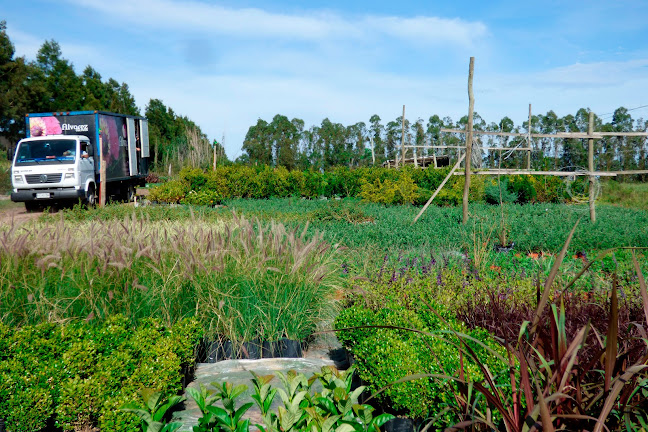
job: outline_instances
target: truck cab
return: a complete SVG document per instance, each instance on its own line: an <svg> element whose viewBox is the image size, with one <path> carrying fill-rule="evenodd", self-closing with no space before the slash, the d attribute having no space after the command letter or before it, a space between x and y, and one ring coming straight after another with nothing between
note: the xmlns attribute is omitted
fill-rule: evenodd
<svg viewBox="0 0 648 432"><path fill-rule="evenodd" d="M80 201L89 205L94 205L96 201L95 159L96 155L88 137L83 135L49 135L22 139L19 142L16 149L11 171L12 187L11 200L15 202L24 202L26 209L30 211L58 201Z"/></svg>

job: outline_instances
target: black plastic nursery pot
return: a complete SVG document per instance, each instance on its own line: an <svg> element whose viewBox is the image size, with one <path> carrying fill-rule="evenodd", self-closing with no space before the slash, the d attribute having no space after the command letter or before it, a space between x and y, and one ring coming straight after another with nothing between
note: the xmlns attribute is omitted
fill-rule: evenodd
<svg viewBox="0 0 648 432"><path fill-rule="evenodd" d="M298 358L303 356L303 349L302 342L285 338L276 341L261 341L257 339L240 344L233 344L231 341L218 339L214 340L208 340L204 339L199 346L197 357L198 362L212 363L224 360L233 359L247 359L276 358Z"/></svg>
<svg viewBox="0 0 648 432"><path fill-rule="evenodd" d="M275 342L276 351L275 349L275 357L294 358L298 358L303 356L301 341L291 340L285 338Z"/></svg>
<svg viewBox="0 0 648 432"><path fill-rule="evenodd" d="M412 419L404 417L397 417L386 422L383 426L384 432L413 432L415 427L414 421Z"/></svg>
<svg viewBox="0 0 648 432"><path fill-rule="evenodd" d="M248 359L254 359L252 360L260 359L262 355L262 346L261 342L257 339L252 341L243 343L240 350L240 354L239 358Z"/></svg>
<svg viewBox="0 0 648 432"><path fill-rule="evenodd" d="M262 358L298 358L303 356L302 342L284 338L277 341L264 341L262 347Z"/></svg>
<svg viewBox="0 0 648 432"><path fill-rule="evenodd" d="M499 244L494 245L494 250L499 253L504 253L512 251L514 249L515 243L513 242L507 245L503 245Z"/></svg>

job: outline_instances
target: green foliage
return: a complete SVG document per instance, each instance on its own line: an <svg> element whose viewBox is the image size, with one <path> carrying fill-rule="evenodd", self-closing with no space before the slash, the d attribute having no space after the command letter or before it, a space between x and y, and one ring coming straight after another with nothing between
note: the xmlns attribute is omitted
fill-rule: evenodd
<svg viewBox="0 0 648 432"><path fill-rule="evenodd" d="M296 432L305 430L327 432L379 432L384 423L393 418L390 414L373 415L374 408L367 404L360 404L359 397L366 387L360 387L352 390L353 368L343 373L333 367L325 367L309 379L305 375L290 371L286 374L277 373L283 387L272 388L273 375L259 376L253 373L253 393L251 398L261 411L261 423L253 426L264 432ZM188 388L187 392L196 403L202 414L193 430L195 432L212 432L223 430L230 432L250 432L250 419L242 420L242 415L254 404L250 402L242 403L243 395L248 387L244 385L235 387L228 383L211 383L216 390L209 390L201 385L199 389ZM277 394L282 402L275 411L270 408ZM220 401L223 408L215 404Z"/></svg>
<svg viewBox="0 0 648 432"><path fill-rule="evenodd" d="M303 230L286 230L285 225L248 220L230 213L227 220L198 223L196 218L181 223L170 221L151 222L143 214L141 219L131 216L120 221L43 225L29 235L29 242L20 231L3 232L4 245L0 251L0 281L15 288L0 291L0 316L2 321L15 325L74 318L103 321L109 315L121 313L133 322L147 317L160 317L168 326L188 316L196 316L209 336L220 336L237 344L259 337L263 340L275 341L285 337L301 341L313 332L317 323L332 316L336 309L333 297L340 284L339 247L323 242L321 234L309 234ZM171 379L144 366L128 375L156 387L155 379ZM134 336L142 348L158 339L156 330L147 328ZM178 360L171 354L161 352L157 362L171 364ZM91 345L81 344L75 350L100 351ZM78 370L87 370L89 365L77 365ZM164 218L170 215L164 210L160 217Z"/></svg>
<svg viewBox="0 0 648 432"><path fill-rule="evenodd" d="M171 180L153 188L151 188L148 199L154 202L169 203L178 203L183 200L190 191L191 191L190 186L186 181L178 179L179 180Z"/></svg>
<svg viewBox="0 0 648 432"><path fill-rule="evenodd" d="M359 374L373 392L383 390L378 397L381 402L397 412L419 419L434 418L452 403L453 386L441 377L454 375L461 365L460 351L456 347L459 341L448 332L452 331L465 334L487 345L472 344L485 362L492 366L495 374L501 373L503 368L497 361L498 352L503 354L503 350L490 342L487 333L480 331L468 331L462 324L451 318L441 321L437 315L426 309L423 303L416 299L417 293L410 291L411 299L410 308L388 301L384 306L374 310L357 304L341 312L335 323L339 339L354 356ZM472 379L479 379L481 371L473 364L466 361L464 373ZM454 420L451 416L440 416L435 425L440 427ZM432 304L439 314L448 316L439 304ZM409 380L404 377L421 374L420 378Z"/></svg>
<svg viewBox="0 0 648 432"><path fill-rule="evenodd" d="M517 203L523 204L536 201L537 193L533 182L532 181L532 176L526 175L515 175L510 177L507 186L508 191L514 193L517 197Z"/></svg>
<svg viewBox="0 0 648 432"><path fill-rule="evenodd" d="M648 195L648 183L624 183L614 180L609 180L602 183L602 194L600 200L602 202L616 205L628 208L634 208L648 210L648 201L646 198Z"/></svg>
<svg viewBox="0 0 648 432"><path fill-rule="evenodd" d="M6 194L10 192L12 188L11 177L11 162L3 159L4 160L0 160L0 193Z"/></svg>
<svg viewBox="0 0 648 432"><path fill-rule="evenodd" d="M186 168L181 171L178 178L152 188L149 199L157 202L211 205L225 199L236 198L268 198L295 197L316 198L322 196L330 198L339 197L356 197L368 202L384 204L424 204L441 183L448 173L448 169L417 169L406 167L397 170L384 168L368 167L351 169L347 167L336 167L324 172L291 170L281 167L230 165L219 167L214 171ZM502 194L505 202L557 202L563 199L562 181L549 180L542 182L529 176L504 177ZM471 202L486 201L490 203L499 203L499 188L484 176L473 176L469 196ZM450 206L458 205L462 201L464 181L462 177L453 177L439 193L433 202L435 205Z"/></svg>
<svg viewBox="0 0 648 432"><path fill-rule="evenodd" d="M340 201L334 201L329 205L310 212L309 217L310 220L319 221L344 221L352 224L369 223L373 222L374 218L366 215L361 209L353 205L345 204Z"/></svg>
<svg viewBox="0 0 648 432"><path fill-rule="evenodd" d="M409 175L405 174L399 178L396 182L386 179L382 183L378 178L372 183L364 182L361 187L360 195L365 202L369 202L385 204L389 205L394 204L411 204L415 202L418 197L417 191L418 187Z"/></svg>
<svg viewBox="0 0 648 432"><path fill-rule="evenodd" d="M141 393L144 404L142 405L136 402L131 402L121 407L122 411L133 413L141 419L143 432L172 432L182 427L182 423L177 422L167 423L168 415L174 407L185 399L181 396L172 396L168 398L163 397L162 393L154 391L150 389L143 389Z"/></svg>
<svg viewBox="0 0 648 432"><path fill-rule="evenodd" d="M519 196L517 192L509 190L508 179L503 179L500 184L499 182L495 181L492 182L485 187L484 193L485 199L487 203L492 204L508 203L508 204L516 202L518 200Z"/></svg>
<svg viewBox="0 0 648 432"><path fill-rule="evenodd" d="M50 423L63 430L76 430L98 426L104 430L119 431L134 431L138 421L131 413L119 412L117 408L127 402L135 400L138 392L147 387L155 388L171 401L176 400L174 395L181 390L180 380L181 372L194 362L193 349L202 334L195 320L184 320L171 327L162 326L158 321L141 322L134 330L123 316L112 316L100 325L76 321L64 325L42 324L11 329L0 324L0 345L4 347L0 360L0 397L3 401L0 411L0 417L6 420L10 431L29 431L40 430ZM154 421L160 421L162 404L154 403Z"/></svg>

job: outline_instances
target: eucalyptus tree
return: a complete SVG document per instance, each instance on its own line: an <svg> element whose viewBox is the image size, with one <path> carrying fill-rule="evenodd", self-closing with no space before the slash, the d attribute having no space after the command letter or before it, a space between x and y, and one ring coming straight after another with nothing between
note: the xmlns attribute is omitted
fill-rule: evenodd
<svg viewBox="0 0 648 432"><path fill-rule="evenodd" d="M272 134L270 126L266 121L259 118L256 124L250 127L247 132L242 146L242 151L246 154L248 162L251 164L266 165L272 165L273 160L272 147Z"/></svg>
<svg viewBox="0 0 648 432"><path fill-rule="evenodd" d="M83 101L82 82L80 78L75 73L73 65L67 60L63 58L60 46L55 40L50 40L43 43L38 52L36 58L36 65L41 72L46 91L45 107L45 111L61 111L78 110L82 108Z"/></svg>
<svg viewBox="0 0 648 432"><path fill-rule="evenodd" d="M370 134L373 141L374 151L375 156L376 160L376 164L380 164L384 161L386 156L385 149L385 144L383 139L384 129L383 125L381 123L381 118L375 114L370 117Z"/></svg>

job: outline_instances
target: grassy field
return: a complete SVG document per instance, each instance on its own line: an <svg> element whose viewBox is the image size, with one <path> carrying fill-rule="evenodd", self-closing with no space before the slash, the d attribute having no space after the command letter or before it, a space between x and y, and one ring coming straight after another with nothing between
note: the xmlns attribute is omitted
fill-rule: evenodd
<svg viewBox="0 0 648 432"><path fill-rule="evenodd" d="M416 224L411 223L420 208L409 206L387 206L363 203L357 199L334 200L309 200L286 198L263 200L230 200L221 208L175 206L148 206L135 209L127 206L110 206L105 209L84 210L80 209L42 216L41 220L48 221L63 219L71 221L120 219L134 212L151 220L185 220L197 217L205 220L230 219L233 212L267 221L272 220L280 221L293 228L308 226L309 232L323 231L325 240L357 250L392 252L407 251L418 253L432 250L466 252L478 245L485 245L489 249L499 241L502 220L499 207L485 204L470 205L471 220L467 225L461 224L461 208L430 206ZM521 253L536 252L558 252L573 225L580 220L571 248L575 252L594 252L610 248L631 246L648 247L648 211L608 205L597 205L597 224L590 223L587 206L559 204L530 204L526 205L507 205L504 209L504 223L509 241L515 242L514 250Z"/></svg>
<svg viewBox="0 0 648 432"><path fill-rule="evenodd" d="M602 184L602 194L600 200L600 202L631 208L648 210L648 183L622 183L614 181L609 181Z"/></svg>

